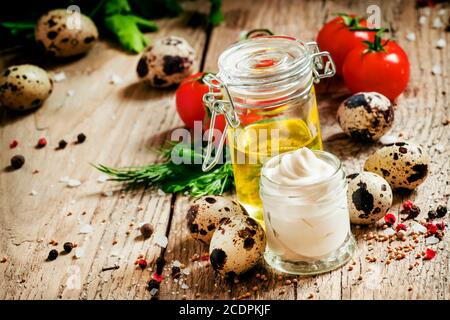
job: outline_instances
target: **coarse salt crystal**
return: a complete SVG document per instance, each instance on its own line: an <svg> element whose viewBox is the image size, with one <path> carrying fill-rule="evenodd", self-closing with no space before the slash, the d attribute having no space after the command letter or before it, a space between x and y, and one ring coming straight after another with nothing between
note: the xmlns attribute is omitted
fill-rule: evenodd
<svg viewBox="0 0 450 320"><path fill-rule="evenodd" d="M185 275L189 275L190 273L190 269L188 268L184 268L182 271L183 274Z"/></svg>
<svg viewBox="0 0 450 320"><path fill-rule="evenodd" d="M120 252L116 250L114 250L110 252L110 256L113 257L118 257L120 256Z"/></svg>
<svg viewBox="0 0 450 320"><path fill-rule="evenodd" d="M76 248L75 251L75 258L79 259L80 258L84 256L84 250L81 248Z"/></svg>
<svg viewBox="0 0 450 320"><path fill-rule="evenodd" d="M410 41L414 41L416 40L416 36L415 33L411 32L409 32L408 34L407 32L406 39Z"/></svg>
<svg viewBox="0 0 450 320"><path fill-rule="evenodd" d="M76 202L77 201L73 199L68 203L71 205L75 204Z"/></svg>
<svg viewBox="0 0 450 320"><path fill-rule="evenodd" d="M433 24L432 27L436 29L439 29L443 27L443 24L440 18L438 17L437 17L433 20Z"/></svg>
<svg viewBox="0 0 450 320"><path fill-rule="evenodd" d="M38 194L36 190L31 190L30 195L32 196L36 196Z"/></svg>
<svg viewBox="0 0 450 320"><path fill-rule="evenodd" d="M181 266L181 262L177 260L175 260L172 262L172 266L176 267L180 267Z"/></svg>
<svg viewBox="0 0 450 320"><path fill-rule="evenodd" d="M431 70L434 75L440 75L442 74L442 70L441 66L437 65L435 65L431 68L433 69Z"/></svg>
<svg viewBox="0 0 450 320"><path fill-rule="evenodd" d="M74 90L68 90L66 94L69 98L70 97L74 96L75 92Z"/></svg>
<svg viewBox="0 0 450 320"><path fill-rule="evenodd" d="M166 248L168 243L168 240L166 236L160 234L155 236L155 243L159 246L163 248Z"/></svg>
<svg viewBox="0 0 450 320"><path fill-rule="evenodd" d="M52 80L56 82L59 82L65 80L66 78L65 72L57 72L52 75Z"/></svg>
<svg viewBox="0 0 450 320"><path fill-rule="evenodd" d="M105 191L104 190L103 194L105 197L109 197L113 196L113 191L109 190Z"/></svg>
<svg viewBox="0 0 450 320"><path fill-rule="evenodd" d="M424 25L427 21L427 17L423 16L420 16L419 20L419 24Z"/></svg>
<svg viewBox="0 0 450 320"><path fill-rule="evenodd" d="M91 225L87 224L83 226L80 229L79 233L83 234L87 234L92 232L93 231L93 227Z"/></svg>
<svg viewBox="0 0 450 320"><path fill-rule="evenodd" d="M443 153L445 150L445 146L442 144L436 144L435 146L435 150L439 152L439 153Z"/></svg>
<svg viewBox="0 0 450 320"><path fill-rule="evenodd" d="M427 232L427 228L421 224L416 222L410 226L412 227L410 228L411 232L419 233L423 233L422 234Z"/></svg>
<svg viewBox="0 0 450 320"><path fill-rule="evenodd" d="M116 85L123 83L123 79L119 76L115 74L114 74L112 75L111 75L110 79L110 83Z"/></svg>
<svg viewBox="0 0 450 320"><path fill-rule="evenodd" d="M102 175L98 177L97 180L98 183L103 183L107 181L108 177L107 175Z"/></svg>
<svg viewBox="0 0 450 320"><path fill-rule="evenodd" d="M446 44L446 40L442 38L440 39L436 42L436 47L440 49L445 48Z"/></svg>
<svg viewBox="0 0 450 320"><path fill-rule="evenodd" d="M71 179L67 176L63 176L65 177L61 177L59 180L59 182L64 183L69 183L67 182Z"/></svg>
<svg viewBox="0 0 450 320"><path fill-rule="evenodd" d="M398 141L398 137L391 135L384 135L378 140L384 145L390 144L394 143Z"/></svg>
<svg viewBox="0 0 450 320"><path fill-rule="evenodd" d="M158 289L157 288L153 288L150 290L150 294L153 296L154 296L158 293Z"/></svg>
<svg viewBox="0 0 450 320"><path fill-rule="evenodd" d="M428 245L436 244L440 242L440 240L434 236L431 236L427 238L426 239L425 243Z"/></svg>
<svg viewBox="0 0 450 320"><path fill-rule="evenodd" d="M184 290L189 289L189 286L185 284L182 284L181 287L181 289L186 289Z"/></svg>
<svg viewBox="0 0 450 320"><path fill-rule="evenodd" d="M81 182L79 180L75 179L69 179L67 183L67 186L73 188L73 187L77 187L81 185Z"/></svg>
<svg viewBox="0 0 450 320"><path fill-rule="evenodd" d="M389 236L397 233L396 232L394 229L390 228L389 228L387 229L386 229L383 231L385 235Z"/></svg>
<svg viewBox="0 0 450 320"><path fill-rule="evenodd" d="M159 189L158 188L157 192L159 196L165 196L166 194L163 190Z"/></svg>

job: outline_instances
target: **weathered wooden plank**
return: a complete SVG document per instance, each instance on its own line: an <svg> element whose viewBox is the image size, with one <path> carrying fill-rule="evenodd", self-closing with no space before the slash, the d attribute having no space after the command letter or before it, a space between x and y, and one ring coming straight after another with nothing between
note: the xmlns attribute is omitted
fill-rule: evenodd
<svg viewBox="0 0 450 320"><path fill-rule="evenodd" d="M161 248L156 245L153 237L147 241L140 240L137 228L140 222L149 222L154 226L156 234L165 234L170 214L171 195L161 195L154 191L140 191L123 194L116 190L112 197L102 197L102 191L115 189L114 184L100 184L96 181L100 174L89 163L100 163L116 166L140 165L156 161L156 155L151 149L159 147L170 130L182 124L175 112L173 90L157 90L138 82L135 70L139 56L128 54L105 42L101 42L84 58L67 63L55 64L45 62L44 66L53 71L64 71L68 79L57 83L53 94L41 109L26 115L13 115L2 110L1 146L0 162L5 166L13 154L22 153L26 158L26 165L16 172L0 171L1 189L0 254L8 256L8 262L0 264L0 298L5 299L54 299L59 298L80 299L137 299L150 297L145 287L150 271L135 270L134 262L140 253L152 263L161 254ZM203 28L187 27L185 16L174 19L164 19L159 22L161 30L148 36L155 38L171 34L186 38L197 51L196 69L198 69L206 38ZM47 244L52 238L60 243L56 248L60 250L65 241L76 242L85 252L81 259L72 259L73 253L51 262L45 262L49 250L54 248ZM83 184L77 188L67 188L57 181L64 176L79 179ZM40 136L46 136L50 145L40 151L32 148ZM72 274L79 276L80 287L72 289L66 284ZM71 143L81 131L88 137L85 143L76 146ZM78 233L83 224L91 224L95 230L86 236ZM54 151L57 142L63 138L71 142L64 150ZM17 138L20 144L17 149L7 150L8 142ZM124 79L122 84L110 84L110 77L115 74ZM117 262L120 269L102 272L102 267L110 267ZM6 57L2 60L2 65L14 62ZM30 61L34 58L24 56L19 60ZM75 94L67 97L67 90L73 90ZM37 191L37 196L30 196L31 189ZM34 169L39 169L39 174L31 174Z"/></svg>
<svg viewBox="0 0 450 320"><path fill-rule="evenodd" d="M396 122L391 134L405 137L427 147L433 159L433 173L426 183L409 196L422 207L425 215L428 207L435 206L437 202L448 204L449 189L448 184L449 169L448 150L438 152L435 147L436 142L448 147L449 134L448 127L442 125L442 119L448 116L448 98L444 92L448 89L448 77L431 75L430 70L435 63L448 72L448 50L438 50L427 44L448 37L442 30L434 30L428 25L420 27L417 20L422 11L416 11L414 1L355 1L259 1L256 8L253 1L234 2L225 2L224 7L226 21L212 32L205 63L205 70L217 72L217 57L227 46L238 40L241 31L256 28L268 28L277 33L292 35L305 40L313 40L323 23L331 18L333 13L351 10L361 14L365 13L368 5L378 4L382 10L382 23L389 26L410 57L412 71L410 87L397 101ZM252 298L281 299L397 299L418 298L427 299L448 297L449 287L447 278L448 268L448 251L446 241L441 241L438 260L408 271L411 259L399 260L387 268L382 260L386 257L385 244L376 244L372 250L362 238L363 234L377 231L376 227L352 228L358 240L358 251L355 256L351 272L347 267L319 276L298 278L298 284L283 285L284 281L272 280L268 289L260 290L255 294L251 291L253 286L260 286L261 282L253 277L258 272L268 273L269 277L276 278L271 272L265 271L263 266L253 271L238 284L215 277L210 267L191 272L186 281L189 289L184 290L170 279L162 292L162 297L178 299L184 295L189 299L199 293L199 299L234 298L248 291L252 292ZM361 170L366 157L382 144L361 145L344 136L335 119L337 107L349 94L339 78L320 83L317 90L325 148L341 157L348 173ZM184 197L177 197L171 228L171 236L166 258L169 263L175 258L192 267L197 264L188 261L192 255L207 251L207 246L195 242L190 238L185 226L185 216L188 204ZM415 32L418 37L418 42L409 42L405 39L407 32ZM393 212L398 212L402 199L402 195L396 195ZM377 263L366 263L365 255L379 256Z"/></svg>
<svg viewBox="0 0 450 320"><path fill-rule="evenodd" d="M96 183L98 174L89 166L89 162L117 165L141 164L156 160L151 148L160 144L170 130L180 125L173 106L173 91L160 91L138 84L134 72L138 57L128 55L105 43L100 43L83 59L57 65L37 61L50 69L66 71L68 79L56 84L55 91L44 108L25 116L1 112L0 142L5 151L0 153L0 162L6 165L13 153L24 153L28 164L18 172L0 171L0 256L7 255L10 261L0 265L0 299L54 299L58 297L73 299L137 299L150 297L144 288L151 271L136 271L133 262L141 252L152 263L162 252L154 243L154 238L144 241L135 238L139 233L135 227L142 221L153 223L156 233L165 233L169 228L169 245L164 254L167 263L160 298L165 299L193 298L206 299L233 299L249 291L253 298L274 299L434 299L448 299L450 288L448 281L448 237L440 243L437 258L409 271L408 267L414 258L393 262L388 268L384 264L384 244L375 243L372 250L361 237L369 231L376 231L376 227L354 228L359 249L351 272L347 267L319 276L298 278L296 283L285 284L285 276L281 280L263 265L235 283L221 279L203 262L189 261L194 254L201 255L209 249L191 239L184 224L189 199L181 195L162 196L155 192L127 193L123 199L118 191L111 197L102 197L100 192L113 186ZM213 30L208 47L204 70L216 71L217 56L231 43L238 40L240 31L263 27L311 41L323 23L335 12L351 10L363 14L369 4L379 4L383 12L382 21L392 28L399 42L408 53L411 63L411 83L404 95L397 100L396 122L391 135L401 135L425 146L432 156L432 174L418 190L408 196L421 206L425 215L428 208L436 206L437 202L449 205L449 126L442 126L442 120L450 117L448 94L448 48L439 51L433 44L440 38L450 41L444 31L430 28L437 9L433 10L425 26L417 23L418 16L426 12L414 9L414 1L270 1L261 1L224 1L225 23ZM348 172L360 170L366 157L381 145L359 145L343 135L335 120L336 107L348 94L339 78L321 82L317 90L325 148L341 157ZM188 39L200 55L206 39L203 30L186 28L178 19L160 21L161 32L150 35L177 34ZM52 247L46 243L52 239L62 242L75 240L85 251L85 256L78 260L71 260L72 254L50 262L43 261ZM61 137L72 141L78 132L85 132L89 139L85 143L56 152L49 146L41 151L31 148L40 136L47 136L53 148ZM178 260L190 267L190 274L184 277L187 290L170 278L170 262ZM84 183L76 189L66 189L58 181L63 175L79 179ZM79 270L81 288L73 290L67 287L68 277ZM15 61L31 61L36 58L13 56L0 58L0 67ZM257 272L269 276L267 288L252 292L254 286L262 287L262 282L254 277ZM77 233L85 222L94 225L94 232L86 236ZM107 82L113 73L123 77L125 83L116 87ZM6 146L14 137L20 140L19 150L7 150ZM432 65L440 65L444 73L439 76L431 75ZM417 42L405 41L406 32L416 32ZM376 263L367 263L364 258L368 254L380 257ZM101 268L110 266L119 261L119 269L101 272ZM403 197L397 195L393 211L397 212ZM171 202L175 199L172 221L168 226ZM76 90L73 97L66 96L67 90ZM39 192L35 197L27 195L32 189ZM41 170L38 174L31 174L34 169ZM442 21L448 19L448 10Z"/></svg>

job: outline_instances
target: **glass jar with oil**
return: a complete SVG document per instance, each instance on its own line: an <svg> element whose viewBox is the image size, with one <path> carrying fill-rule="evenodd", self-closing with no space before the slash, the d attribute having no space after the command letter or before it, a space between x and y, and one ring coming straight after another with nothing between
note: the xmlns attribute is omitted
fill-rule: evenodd
<svg viewBox="0 0 450 320"><path fill-rule="evenodd" d="M262 204L259 194L259 183L262 165L270 158L278 154L295 150L301 147L307 147L314 150L322 149L319 117L313 83L322 78L334 76L335 70L334 64L328 52L320 52L315 42L307 43L285 36L264 36L238 42L225 50L219 57L219 72L216 76L210 75L204 78L211 91L203 98L211 113L211 121L210 128L214 128L214 122L216 114L224 114L227 120L227 134L233 169L238 201L245 207L251 216L262 222L263 217ZM204 170L211 168L218 160L217 151L213 160L212 153L213 137L210 133L207 152L203 165ZM219 149L224 145L225 133L218 145Z"/></svg>

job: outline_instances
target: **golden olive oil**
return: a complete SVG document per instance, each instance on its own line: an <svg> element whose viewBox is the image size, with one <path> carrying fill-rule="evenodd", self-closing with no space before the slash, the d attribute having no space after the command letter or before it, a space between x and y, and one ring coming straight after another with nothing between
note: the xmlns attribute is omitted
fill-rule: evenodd
<svg viewBox="0 0 450 320"><path fill-rule="evenodd" d="M307 147L311 149L322 149L322 145L319 120L314 98L314 102L307 112L303 120L299 118L291 117L283 111L280 116L280 109L274 110L271 112L278 115L273 118L269 118L252 123L242 128L234 129L230 128L228 137L232 160L237 196L239 201L247 210L251 216L261 222L263 221L262 204L259 194L259 189L260 171L263 163L276 154L287 152L303 147ZM266 117L269 113L265 112Z"/></svg>

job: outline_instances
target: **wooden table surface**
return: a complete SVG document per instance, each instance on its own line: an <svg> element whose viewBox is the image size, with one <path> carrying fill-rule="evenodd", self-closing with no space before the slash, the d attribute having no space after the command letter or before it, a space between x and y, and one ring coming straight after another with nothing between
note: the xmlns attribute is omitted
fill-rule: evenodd
<svg viewBox="0 0 450 320"><path fill-rule="evenodd" d="M56 62L20 54L3 54L0 59L0 67L27 62L37 63L54 72L64 71L67 79L55 83L54 92L42 108L24 115L1 111L0 148L0 164L5 168L14 154L20 153L26 157L26 165L18 171L4 170L0 171L0 257L7 256L7 261L0 264L0 299L147 299L151 297L146 285L151 275L151 270L137 270L134 261L142 253L153 268L158 257L163 256L166 262L165 279L158 294L160 299L231 299L250 291L252 299L450 299L448 237L432 247L437 250L437 257L431 261L416 260L413 254L405 259L385 265L386 243L369 244L363 238L363 234L381 232L376 226L352 228L359 243L352 268L346 267L318 276L296 278L283 275L283 280L262 265L237 283L221 279L205 262L191 262L193 254L201 255L209 249L190 238L185 223L185 214L189 199L182 195L163 194L153 191L121 192L116 184L97 182L99 174L89 163L100 163L112 166L142 165L156 161L157 156L154 151L169 135L172 129L183 126L175 111L173 90L156 90L138 82L135 70L139 56L125 53L114 44L101 41L83 58L67 62ZM322 24L331 18L333 13L352 11L363 14L369 4L379 4L382 10L382 23L390 27L395 37L408 54L411 65L411 80L407 90L397 101L395 126L389 134L422 144L430 153L432 161L431 175L415 192L406 196L396 195L393 211L397 216L402 199L411 198L422 208L422 218L431 207L441 204L449 205L450 131L442 122L449 117L449 49L436 49L436 40L443 38L449 43L449 37L444 28L432 29L432 20L438 16L438 9L433 9L429 17L425 9L416 9L414 1L318 1L224 0L225 22L211 30L186 25L190 13L180 17L158 21L161 30L148 36L155 38L174 34L186 38L197 51L196 70L217 71L217 56L229 45L238 40L241 31L264 27L280 34L288 34L304 40L313 40ZM336 106L349 95L338 78L322 82L318 87L318 97L325 149L336 154L344 161L347 172L359 171L368 154L379 148L380 144L363 145L353 142L342 133L335 120ZM73 253L49 262L44 261L52 248L60 249L65 241L76 242L85 255L76 260ZM185 288L170 277L170 265L174 259L186 264ZM71 142L65 150L53 150L61 138L72 142L81 131L87 135L86 142L77 146ZM142 222L152 223L156 233L148 240L141 240L137 226ZM264 287L253 293L252 288L262 284L254 275L259 272L270 277ZM78 179L82 184L74 189L58 181L63 177ZM165 250L154 242L158 235L168 235L168 245ZM38 150L33 147L40 136L49 139L48 147ZM432 75L431 70L434 65L442 67L443 75ZM119 75L124 83L110 84L111 75ZM19 140L19 147L11 151L7 145L14 139ZM93 232L86 234L79 233L85 224L92 226ZM416 33L416 41L406 41L408 32ZM366 255L378 257L377 262L367 263ZM428 17L424 26L418 23L420 15ZM440 19L447 24L450 9ZM416 251L420 252L425 246L422 239ZM120 268L106 271L101 269L115 265ZM56 248L49 244L52 239L60 243ZM113 196L102 195L107 190L114 190ZM415 261L421 262L410 270ZM73 89L72 97L66 93Z"/></svg>

